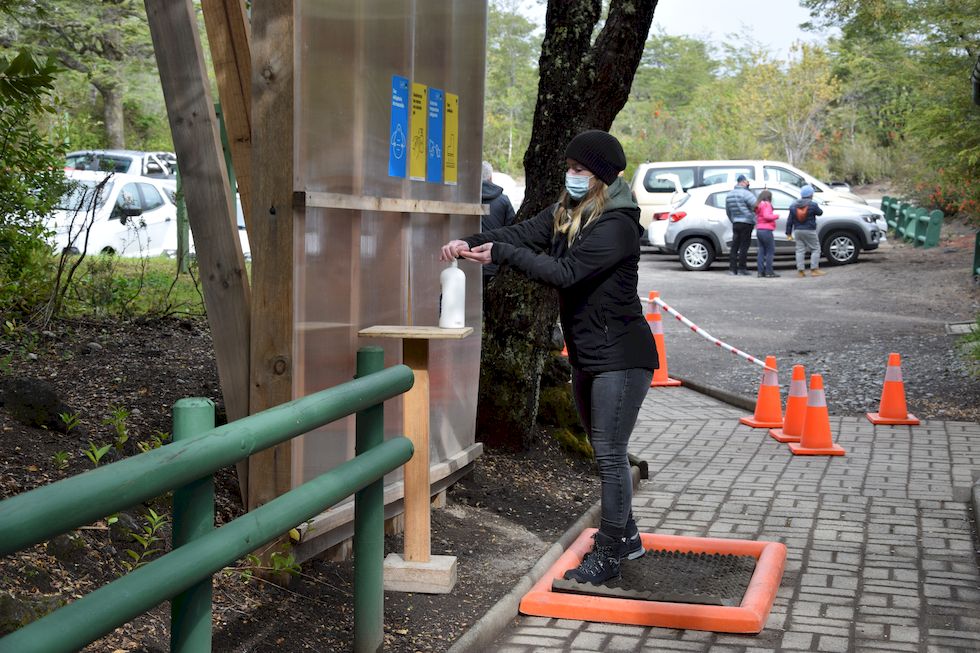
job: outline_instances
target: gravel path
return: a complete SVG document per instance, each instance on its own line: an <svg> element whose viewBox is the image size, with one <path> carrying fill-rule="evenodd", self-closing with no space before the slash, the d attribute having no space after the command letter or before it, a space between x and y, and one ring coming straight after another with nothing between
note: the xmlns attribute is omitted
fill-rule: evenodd
<svg viewBox="0 0 980 653"><path fill-rule="evenodd" d="M792 258L776 259L777 280L728 275L726 261L716 262L708 272L684 272L674 255L643 254L640 267L640 292L644 296L657 289L666 303L714 336L757 357L776 356L785 400L793 364L804 364L808 374L822 373L831 414L854 415L877 409L889 352L900 352L909 410L919 417L975 422L980 420L980 370L960 354L962 336L947 334L947 324L974 322L980 307L980 290L970 276L974 247L974 230L952 224L939 247L925 250L888 241L875 252L864 252L855 265L827 268L824 278L797 278ZM664 326L669 373L748 397L755 398L761 378L761 368L721 350L665 313Z"/></svg>

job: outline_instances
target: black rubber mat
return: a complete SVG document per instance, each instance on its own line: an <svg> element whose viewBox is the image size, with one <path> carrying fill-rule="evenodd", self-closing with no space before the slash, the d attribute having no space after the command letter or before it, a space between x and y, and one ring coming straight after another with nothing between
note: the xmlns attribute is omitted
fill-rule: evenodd
<svg viewBox="0 0 980 653"><path fill-rule="evenodd" d="M640 559L621 562L621 577L602 585L592 585L562 579L553 581L552 591L619 598L626 598L665 602L726 606L740 605L756 565L756 557L660 550L650 550Z"/></svg>

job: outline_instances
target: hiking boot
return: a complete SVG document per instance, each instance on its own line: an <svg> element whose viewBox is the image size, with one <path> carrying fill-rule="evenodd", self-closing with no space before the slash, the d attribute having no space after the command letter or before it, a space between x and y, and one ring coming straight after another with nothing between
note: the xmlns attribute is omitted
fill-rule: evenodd
<svg viewBox="0 0 980 653"><path fill-rule="evenodd" d="M585 583L600 585L610 580L614 580L620 578L620 559L616 556L617 548L617 540L597 531L594 537L595 541L593 548L585 556L577 568L566 571L563 579Z"/></svg>
<svg viewBox="0 0 980 653"><path fill-rule="evenodd" d="M780 274L774 272L770 272L765 275L768 278L777 278L781 276Z"/></svg>
<svg viewBox="0 0 980 653"><path fill-rule="evenodd" d="M628 523L626 529L628 535L620 539L618 547L618 557L620 561L637 559L645 555L646 551L643 546L642 541L635 522L631 519Z"/></svg>
<svg viewBox="0 0 980 653"><path fill-rule="evenodd" d="M805 277L806 275L805 271L803 270L798 270L797 275L800 277Z"/></svg>
<svg viewBox="0 0 980 653"><path fill-rule="evenodd" d="M819 269L814 269L810 271L810 276L824 276L826 273Z"/></svg>
<svg viewBox="0 0 980 653"><path fill-rule="evenodd" d="M733 276L737 276L738 274L737 270L733 269L729 269L729 274Z"/></svg>
<svg viewBox="0 0 980 653"><path fill-rule="evenodd" d="M762 272L758 272L756 277L763 278L767 276L769 276Z"/></svg>

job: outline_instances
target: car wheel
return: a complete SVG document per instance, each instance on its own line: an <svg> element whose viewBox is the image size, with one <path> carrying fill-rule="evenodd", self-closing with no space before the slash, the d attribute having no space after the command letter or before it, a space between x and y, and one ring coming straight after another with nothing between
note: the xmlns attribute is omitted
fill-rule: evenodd
<svg viewBox="0 0 980 653"><path fill-rule="evenodd" d="M702 271L709 268L715 257L715 252L713 247L709 241L703 238L693 238L684 242L679 251L679 259L682 265L686 270L693 271Z"/></svg>
<svg viewBox="0 0 980 653"><path fill-rule="evenodd" d="M856 262L859 256L860 250L860 245L857 238L851 233L843 231L837 231L830 234L826 237L821 245L822 252L826 258L829 265L841 265L850 264Z"/></svg>

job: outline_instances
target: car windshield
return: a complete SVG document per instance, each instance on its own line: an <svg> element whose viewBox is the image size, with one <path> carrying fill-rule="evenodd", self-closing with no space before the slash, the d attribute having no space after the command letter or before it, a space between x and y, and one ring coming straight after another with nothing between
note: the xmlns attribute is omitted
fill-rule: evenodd
<svg viewBox="0 0 980 653"><path fill-rule="evenodd" d="M114 182L107 180L100 183L90 180L70 180L70 190L62 196L57 205L57 209L69 211L88 211L101 208L105 203Z"/></svg>

